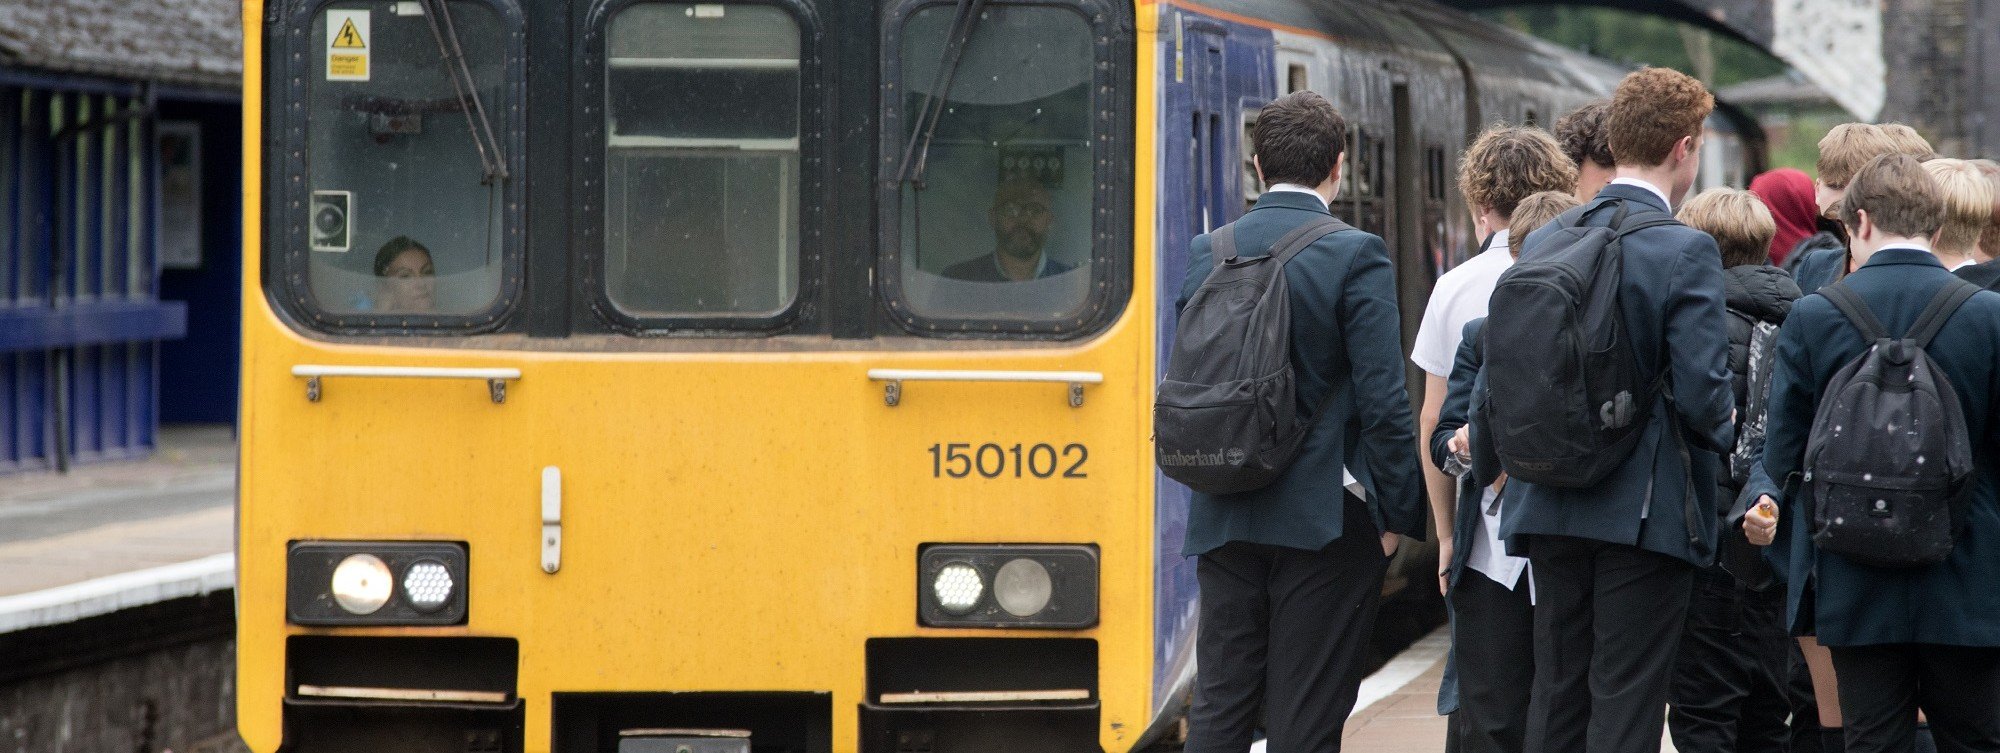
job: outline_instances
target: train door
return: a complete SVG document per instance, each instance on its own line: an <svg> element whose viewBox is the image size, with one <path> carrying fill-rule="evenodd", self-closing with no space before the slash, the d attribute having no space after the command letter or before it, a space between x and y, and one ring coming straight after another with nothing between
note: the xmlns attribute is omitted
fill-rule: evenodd
<svg viewBox="0 0 2000 753"><path fill-rule="evenodd" d="M1399 77L1392 85L1393 163L1391 247L1398 271L1399 305L1401 315L1404 353L1411 352L1434 279L1426 260L1428 256L1423 244L1422 214L1423 198L1421 179L1423 173L1409 87L1406 79ZM1405 358L1406 377L1413 411L1421 409L1424 381L1423 372Z"/></svg>
<svg viewBox="0 0 2000 753"><path fill-rule="evenodd" d="M1230 114L1226 60L1227 29L1219 24L1207 20L1191 19L1186 22L1186 60L1193 98L1188 125L1191 141L1191 164L1195 165L1191 213L1192 235L1208 232L1234 219L1238 214L1229 184L1230 173L1235 169L1227 128L1233 128L1233 117L1225 117Z"/></svg>

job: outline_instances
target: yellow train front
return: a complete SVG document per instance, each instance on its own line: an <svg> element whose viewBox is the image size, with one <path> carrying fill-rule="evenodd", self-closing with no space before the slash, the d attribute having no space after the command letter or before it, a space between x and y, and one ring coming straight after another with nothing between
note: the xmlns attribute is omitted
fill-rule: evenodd
<svg viewBox="0 0 2000 753"><path fill-rule="evenodd" d="M1130 0L593 0L245 0L245 236L239 557L239 721L255 751L744 753L1130 750L1174 737L1192 675L1193 577L1179 551L1187 493L1154 471L1149 409L1190 237L1234 218L1258 189L1242 142L1258 105L1285 90L1323 90L1351 118L1350 169L1338 212L1391 241L1411 324L1433 279L1471 244L1448 176L1470 126L1492 119L1537 121L1606 90L1616 71L1428 5L1246 0L1130 4ZM1408 546L1386 589L1425 595L1431 554ZM1407 641L1436 598L1382 623Z"/></svg>

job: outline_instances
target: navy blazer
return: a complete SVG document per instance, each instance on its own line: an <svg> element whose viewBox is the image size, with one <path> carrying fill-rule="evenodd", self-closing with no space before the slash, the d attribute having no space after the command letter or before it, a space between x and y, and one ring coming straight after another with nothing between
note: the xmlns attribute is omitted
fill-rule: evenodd
<svg viewBox="0 0 2000 753"><path fill-rule="evenodd" d="M1845 646L1916 642L1968 646L2000 646L2000 485L1996 485L1993 451L2000 447L1994 397L2000 390L2000 294L1982 291L1963 304L1926 350L1957 392L1972 440L1976 471L1968 511L1968 525L1945 562L1918 569L1881 569L1852 563L1843 557L1818 551L1810 542L1811 493L1796 482L1823 386L1866 347L1859 333L1823 295L1810 295L1798 301L1779 333L1763 462L1769 477L1785 481L1776 546L1788 550L1788 618L1794 632L1816 631L1822 645ZM1845 279L1891 333L1905 332L1951 274L1928 251L1895 247L1879 251ZM1800 612L1810 602L1812 614Z"/></svg>
<svg viewBox="0 0 2000 753"><path fill-rule="evenodd" d="M1466 323L1449 378L1447 392L1436 428L1428 439L1432 457L1443 471L1443 458L1450 454L1449 441L1459 427L1468 427L1468 444L1473 460L1470 470L1458 479L1458 499L1452 535L1454 546L1453 557L1448 566L1447 578L1450 584L1455 584L1469 559L1486 489L1497 479L1499 468L1483 423L1476 420L1485 392L1485 375L1481 368L1483 361L1483 349L1480 336L1484 320L1482 316Z"/></svg>
<svg viewBox="0 0 2000 753"><path fill-rule="evenodd" d="M1803 293L1809 294L1828 284L1841 278L1845 275L1849 257L1848 249L1844 246L1812 249L1804 254L1793 269L1794 278Z"/></svg>
<svg viewBox="0 0 2000 753"><path fill-rule="evenodd" d="M1424 538L1426 503L1414 443L1414 426L1406 390L1396 284L1388 250L1380 237L1357 230L1345 230L1326 236L1294 257L1284 268L1291 304L1291 361L1297 375L1298 407L1302 420L1310 420L1323 403L1326 411L1313 425L1298 456L1277 481L1259 490L1229 495L1193 494L1183 555L1199 555L1234 540L1318 551L1345 532L1343 463L1365 489L1374 529ZM1294 192L1267 192L1235 225L1235 243L1241 256L1260 256L1286 234L1328 210L1313 196ZM1175 310L1181 310L1212 269L1209 236L1199 236L1191 243L1189 264Z"/></svg>
<svg viewBox="0 0 2000 753"><path fill-rule="evenodd" d="M1664 369L1675 400L1656 397L1648 423L1630 457L1597 486L1584 489L1559 488L1510 480L1500 531L1515 554L1524 554L1534 535L1568 536L1636 546L1704 566L1713 562L1719 517L1726 503L1718 501L1719 456L1730 448L1734 436L1723 269L1717 245L1709 235L1680 224L1643 229L1626 236L1621 245L1623 272L1618 294L1628 337L1636 353L1642 384L1651 384ZM1627 201L1632 212L1669 210L1658 196L1640 186L1608 185L1589 205L1594 208L1616 198ZM1553 224L1530 234L1521 261L1535 259L1538 241L1552 231ZM1590 214L1587 225L1608 226L1617 209L1608 207ZM1682 430L1679 441L1668 434L1669 410L1675 411Z"/></svg>

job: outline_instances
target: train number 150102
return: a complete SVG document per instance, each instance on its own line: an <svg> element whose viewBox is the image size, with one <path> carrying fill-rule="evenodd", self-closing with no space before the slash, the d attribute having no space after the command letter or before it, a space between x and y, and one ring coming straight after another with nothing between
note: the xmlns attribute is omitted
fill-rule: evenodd
<svg viewBox="0 0 2000 753"><path fill-rule="evenodd" d="M1008 446L992 443L974 445L970 443L938 443L927 448L931 457L933 477L966 478L975 474L990 479L1004 476L1077 479L1088 478L1084 467L1088 457L1088 447L1079 443L1070 443L1058 449L1055 445L1043 443L1029 445L1017 443Z"/></svg>

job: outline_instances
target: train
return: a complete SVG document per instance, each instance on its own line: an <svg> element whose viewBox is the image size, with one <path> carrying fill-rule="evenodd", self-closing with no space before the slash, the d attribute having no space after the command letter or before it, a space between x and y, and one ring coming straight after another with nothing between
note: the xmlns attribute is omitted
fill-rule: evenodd
<svg viewBox="0 0 2000 753"><path fill-rule="evenodd" d="M1454 181L1459 151L1489 123L1542 124L1610 91L1625 69L1427 2L1336 0L726 0L244 0L244 274L238 546L237 719L251 750L621 753L1128 751L1176 744L1194 671L1193 566L1179 554L1188 492L1156 472L1149 405L1171 341L1188 240L1237 217L1260 191L1246 137L1263 102L1304 88L1329 96L1351 124L1338 215L1386 239L1396 261L1407 348L1432 282L1476 246ZM1405 543L1385 587L1384 651L1436 625L1433 548ZM1756 124L1725 107L1712 122L1709 180L1742 181L1762 160Z"/></svg>

